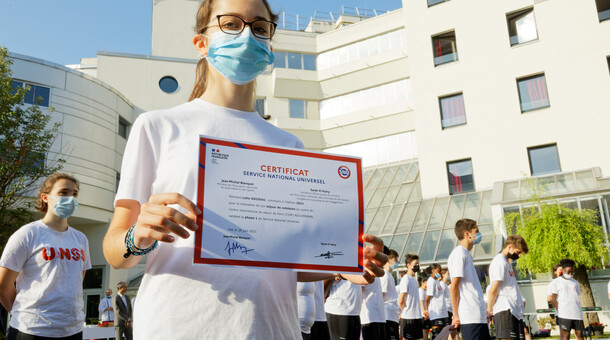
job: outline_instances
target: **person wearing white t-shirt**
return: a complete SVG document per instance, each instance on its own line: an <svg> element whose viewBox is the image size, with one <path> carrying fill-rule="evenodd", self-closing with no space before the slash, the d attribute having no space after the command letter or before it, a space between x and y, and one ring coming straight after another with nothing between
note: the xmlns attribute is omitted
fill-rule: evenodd
<svg viewBox="0 0 610 340"><path fill-rule="evenodd" d="M362 306L362 287L346 280L344 280L339 277L333 282L327 300L326 298L325 306L331 339L336 340L344 339L347 340L359 340L361 331L360 313Z"/></svg>
<svg viewBox="0 0 610 340"><path fill-rule="evenodd" d="M560 328L560 339L565 340L569 339L571 330L573 329L578 340L584 339L583 336L584 326L581 307L579 299L581 292L578 282L573 278L575 263L572 259L564 259L559 262L563 270L561 275L556 281L552 288L552 302L557 312L557 323Z"/></svg>
<svg viewBox="0 0 610 340"><path fill-rule="evenodd" d="M107 295L101 299L98 308L100 315L100 320L104 326L108 326L109 324L114 322L114 311L112 297L112 289L107 289L105 293Z"/></svg>
<svg viewBox="0 0 610 340"><path fill-rule="evenodd" d="M385 340L386 336L385 331L385 311L382 288L380 278L375 278L375 282L362 286L362 298L363 300L360 314L361 330L363 340Z"/></svg>
<svg viewBox="0 0 610 340"><path fill-rule="evenodd" d="M429 316L425 310L425 305L427 285L427 276L422 272L417 279L418 284L419 302L421 314L423 322L422 323L423 339L428 340L429 335L429 331L431 327ZM419 270L419 266L417 269Z"/></svg>
<svg viewBox="0 0 610 340"><path fill-rule="evenodd" d="M523 321L524 305L524 301L518 285L513 267L509 260L513 261L517 261L522 254L527 254L529 249L525 240L520 235L511 235L506 240L502 251L494 257L489 268L489 272L491 283L489 291L487 313L493 319L496 330L496 338L503 340L519 339L525 337L524 329L525 325Z"/></svg>
<svg viewBox="0 0 610 340"><path fill-rule="evenodd" d="M78 208L79 183L73 176L63 173L56 173L45 179L41 185L37 195L35 208L45 215L42 219L22 226L9 239L0 259L0 302L11 315L7 339L27 339L52 338L73 340L82 339L82 331L85 318L82 283L86 270L91 268L88 243L87 239L83 233L74 229L68 225L68 219Z"/></svg>
<svg viewBox="0 0 610 340"><path fill-rule="evenodd" d="M398 299L399 304L402 311L400 323L401 327L401 336L405 339L409 340L416 339L421 339L423 336L422 330L423 328L422 311L420 307L420 299L416 279L414 278L415 273L419 271L419 256L414 254L406 254L405 263L407 268L407 272L402 278L400 282L400 293Z"/></svg>
<svg viewBox="0 0 610 340"><path fill-rule="evenodd" d="M398 261L397 263L398 254L394 249L389 249L388 260L384 267L385 275L381 278L382 292L385 310L386 328L386 339L391 340L400 340L399 329L400 308L398 304L398 294L396 290L396 285L391 271L398 267Z"/></svg>
<svg viewBox="0 0 610 340"><path fill-rule="evenodd" d="M431 333L433 338L437 336L445 325L449 323L447 319L448 315L445 302L445 294L440 281L442 277L440 273L441 269L440 265L435 263L426 268L426 274L430 275L427 282L427 288L425 306L427 314L428 313L432 327Z"/></svg>
<svg viewBox="0 0 610 340"><path fill-rule="evenodd" d="M482 236L479 231L476 221L469 219L460 219L455 226L455 233L459 241L459 245L452 251L448 259L448 268L452 279L450 292L453 308L453 317L452 324L454 328L461 326L462 338L470 340L489 340L490 336L487 321L487 314L483 294L470 251L476 244L480 243Z"/></svg>
<svg viewBox="0 0 610 340"><path fill-rule="evenodd" d="M297 299L299 319L301 330L302 340L311 340L311 328L315 320L316 309L315 292L315 282L297 282Z"/></svg>
<svg viewBox="0 0 610 340"><path fill-rule="evenodd" d="M314 322L311 328L311 336L312 340L330 340L330 335L326 315L324 308L324 299L325 281L315 281L315 290L314 294L315 302L315 315Z"/></svg>
<svg viewBox="0 0 610 340"><path fill-rule="evenodd" d="M138 295L138 308L134 308L134 339L156 338L177 339L197 337L208 339L296 339L301 338L296 299L296 283L334 278L331 274L225 267L206 265L193 265L195 244L193 234L198 228L195 218L203 213L197 205L199 135L256 144L292 148L304 148L303 143L295 136L265 121L254 109L255 80L274 60L271 44L277 18L266 0L207 0L201 2L195 16L195 35L191 38L196 50L202 57L196 65L195 86L188 103L174 107L140 114L132 125L122 161L121 178L115 199L114 215L104 239L103 249L107 262L115 268L131 268L139 262L142 255L148 254L146 268ZM374 247L364 249L364 275L343 275L359 284L365 284L384 274L382 267L388 259L382 252L383 241L371 235L363 235L362 242L373 243ZM182 22L188 18L176 18Z"/></svg>

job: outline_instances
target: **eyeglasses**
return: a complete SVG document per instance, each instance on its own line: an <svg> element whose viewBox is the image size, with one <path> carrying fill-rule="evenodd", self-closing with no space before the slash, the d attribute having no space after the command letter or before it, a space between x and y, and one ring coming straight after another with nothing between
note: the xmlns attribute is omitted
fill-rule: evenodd
<svg viewBox="0 0 610 340"><path fill-rule="evenodd" d="M238 35L244 30L247 25L250 26L252 32L255 37L268 40L272 38L275 32L277 25L276 23L266 20L256 20L249 22L244 21L242 18L232 15L218 15L216 18L218 22L218 25L207 25L206 28L218 26L222 32L233 35Z"/></svg>

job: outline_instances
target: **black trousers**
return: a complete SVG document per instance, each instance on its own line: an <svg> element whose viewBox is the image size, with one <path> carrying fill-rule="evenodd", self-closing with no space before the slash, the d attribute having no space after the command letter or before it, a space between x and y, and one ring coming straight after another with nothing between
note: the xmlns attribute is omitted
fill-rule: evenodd
<svg viewBox="0 0 610 340"><path fill-rule="evenodd" d="M315 321L311 328L311 340L330 340L330 335L328 323L325 321Z"/></svg>
<svg viewBox="0 0 610 340"><path fill-rule="evenodd" d="M82 340L82 332L70 336L58 338L56 337L52 337L38 336L24 333L14 328L10 327L9 328L6 340Z"/></svg>
<svg viewBox="0 0 610 340"><path fill-rule="evenodd" d="M123 339L123 335L126 340L133 340L133 336L132 331L133 330L132 326L127 327L123 324L122 326L115 326L116 336L116 340L120 340Z"/></svg>
<svg viewBox="0 0 610 340"><path fill-rule="evenodd" d="M370 324L365 324L361 326L362 332L362 336L363 340L386 340L386 323L368 323Z"/></svg>
<svg viewBox="0 0 610 340"><path fill-rule="evenodd" d="M359 316L341 315L337 315L326 313L327 317L331 339L332 340L359 340L360 338L361 325Z"/></svg>

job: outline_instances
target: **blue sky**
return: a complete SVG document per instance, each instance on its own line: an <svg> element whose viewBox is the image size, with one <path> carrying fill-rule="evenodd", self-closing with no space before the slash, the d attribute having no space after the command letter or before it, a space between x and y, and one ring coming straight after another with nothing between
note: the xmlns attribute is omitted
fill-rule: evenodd
<svg viewBox="0 0 610 340"><path fill-rule="evenodd" d="M12 51L62 64L78 64L81 57L95 57L97 50L128 53L150 54L151 32L152 0L0 0L0 44ZM277 11L309 17L314 15L315 10L337 13L342 6L375 9L383 11L401 8L401 0L270 0L272 8Z"/></svg>

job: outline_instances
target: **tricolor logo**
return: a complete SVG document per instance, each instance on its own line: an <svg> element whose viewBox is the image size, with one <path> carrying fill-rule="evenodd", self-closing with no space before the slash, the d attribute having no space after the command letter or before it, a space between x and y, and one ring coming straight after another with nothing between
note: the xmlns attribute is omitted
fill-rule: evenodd
<svg viewBox="0 0 610 340"><path fill-rule="evenodd" d="M344 166L340 166L338 169L338 173L341 178L346 179L350 177L351 173L351 172L348 167Z"/></svg>

